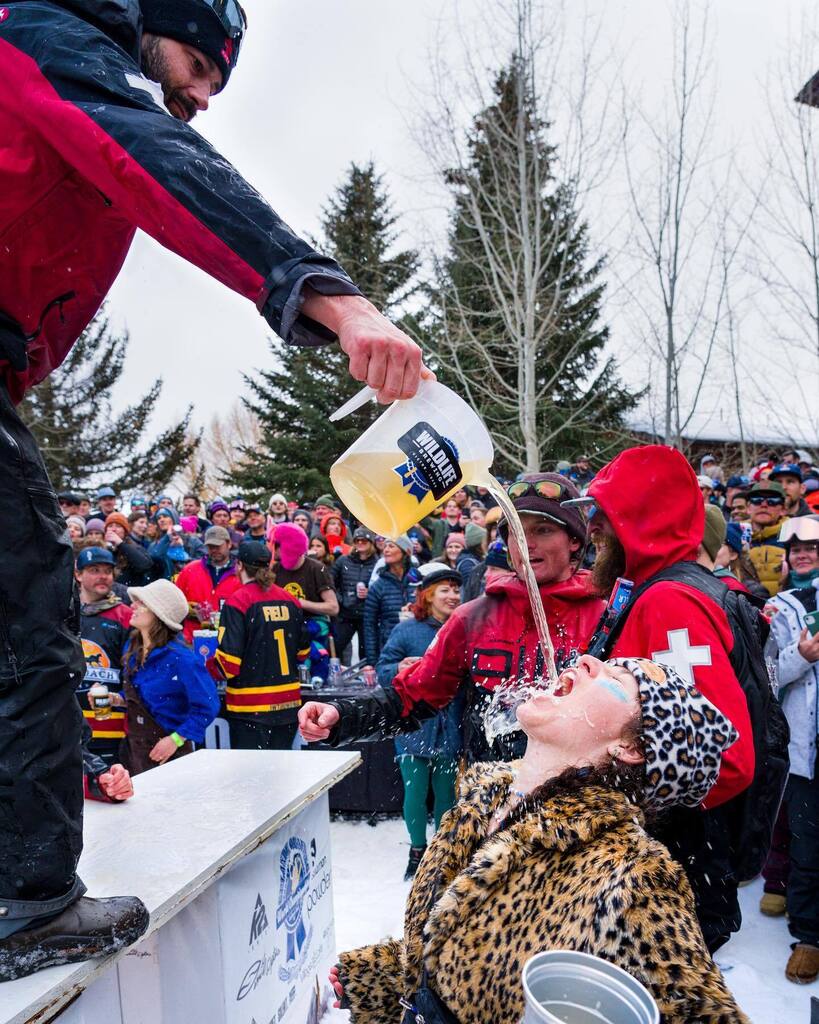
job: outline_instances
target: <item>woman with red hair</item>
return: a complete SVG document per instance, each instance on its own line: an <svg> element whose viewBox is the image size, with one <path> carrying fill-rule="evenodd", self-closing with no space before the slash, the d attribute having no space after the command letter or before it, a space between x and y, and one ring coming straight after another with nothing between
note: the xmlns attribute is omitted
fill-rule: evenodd
<svg viewBox="0 0 819 1024"><path fill-rule="evenodd" d="M427 799L430 784L433 790L435 827L437 831L442 815L454 805L457 760L462 744L461 723L464 703L458 698L420 727L416 732L405 734L395 740L396 754L404 784L404 818L410 837L410 854L405 880L413 877L426 847ZM432 561L417 569L421 577L412 609L413 617L400 622L394 627L379 657L376 667L380 684L387 688L398 671L418 661L434 640L439 629L460 604L461 574L443 563Z"/></svg>

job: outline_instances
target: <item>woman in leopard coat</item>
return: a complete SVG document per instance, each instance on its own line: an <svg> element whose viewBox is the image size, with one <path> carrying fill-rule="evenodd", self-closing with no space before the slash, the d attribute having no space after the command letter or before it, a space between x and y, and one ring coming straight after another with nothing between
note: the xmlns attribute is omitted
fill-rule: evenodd
<svg viewBox="0 0 819 1024"><path fill-rule="evenodd" d="M404 938L344 953L330 977L354 1024L400 1024L404 1014L398 999L412 997L425 980L459 1024L518 1024L524 1012L521 972L532 955L548 949L571 949L597 955L625 969L651 991L660 1008L663 1024L747 1024L704 945L686 876L664 847L644 832L642 805L653 813L676 803L699 805L718 775L721 751L737 738L728 721L693 688L672 671L650 662L622 658L605 664L587 657L561 675L558 696L537 696L518 709L518 719L528 738L527 754L517 763L475 764L461 780L459 803L447 814L421 863L406 908Z"/></svg>

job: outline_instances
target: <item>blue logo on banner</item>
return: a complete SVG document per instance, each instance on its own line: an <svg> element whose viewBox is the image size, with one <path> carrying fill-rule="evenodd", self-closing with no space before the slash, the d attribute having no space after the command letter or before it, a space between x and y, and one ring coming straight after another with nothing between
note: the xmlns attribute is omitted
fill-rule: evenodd
<svg viewBox="0 0 819 1024"><path fill-rule="evenodd" d="M299 961L310 940L304 921L304 902L309 888L310 878L309 857L307 847L303 840L297 837L291 837L283 847L280 857L280 891L276 914L276 928L284 925L287 933L286 961Z"/></svg>

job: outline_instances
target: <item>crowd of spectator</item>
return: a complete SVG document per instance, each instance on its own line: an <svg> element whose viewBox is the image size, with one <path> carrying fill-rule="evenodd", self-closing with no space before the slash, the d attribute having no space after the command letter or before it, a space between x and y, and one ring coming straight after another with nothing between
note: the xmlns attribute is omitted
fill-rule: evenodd
<svg viewBox="0 0 819 1024"><path fill-rule="evenodd" d="M464 487L402 536L385 539L353 520L330 492L299 503L275 492L266 503L218 497L205 504L196 494L123 497L102 486L92 500L67 491L58 496L75 550L87 675L77 692L89 729L86 746L88 796L127 799L130 776L194 749L217 714L230 721L232 746L287 748L293 744L303 687L326 685L333 664L358 665L384 686L423 657L444 625L460 607L489 590L509 596L502 581L514 579L500 507L484 488ZM807 452L788 451L728 476L711 455L694 466L707 517L697 560L731 588L744 592L771 624L767 656L778 668L780 695L792 732L791 772L766 876L762 913L788 915L805 963L792 969L814 977L819 970L819 919L814 864L819 861L819 781L815 772L819 650L816 601L819 576L819 475ZM404 812L411 845L406 877L413 876L426 846L428 793L431 788L435 828L454 801L456 765L466 746L462 693L411 735L396 740L396 754L405 788ZM583 543L584 519L577 528L568 512L562 521L570 564L595 569L595 533ZM550 479L568 481L569 494L584 494L596 475L583 455L573 462L558 462ZM100 682L108 688L101 715L92 698ZM201 636L217 637L205 655L196 645ZM597 565L595 581L607 578ZM551 622L561 612L547 609Z"/></svg>

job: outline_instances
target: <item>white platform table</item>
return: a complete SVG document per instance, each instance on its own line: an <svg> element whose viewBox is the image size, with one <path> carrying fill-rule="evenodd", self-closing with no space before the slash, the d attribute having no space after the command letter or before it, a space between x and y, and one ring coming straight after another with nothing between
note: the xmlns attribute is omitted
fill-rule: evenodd
<svg viewBox="0 0 819 1024"><path fill-rule="evenodd" d="M24 979L0 985L0 1024L42 1024L59 1018L59 1024L276 1024L304 1024L315 1019L330 990L324 981L335 956L327 790L359 765L359 754L330 752L202 750L135 778L135 798L119 806L86 801L84 852L78 869L90 896L138 895L152 915L148 932L137 944L108 959L47 969Z"/></svg>

